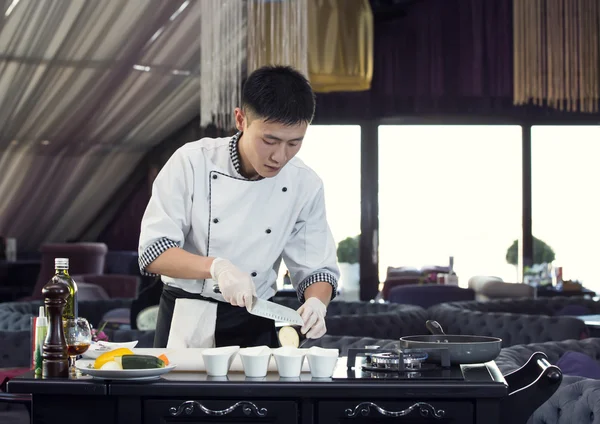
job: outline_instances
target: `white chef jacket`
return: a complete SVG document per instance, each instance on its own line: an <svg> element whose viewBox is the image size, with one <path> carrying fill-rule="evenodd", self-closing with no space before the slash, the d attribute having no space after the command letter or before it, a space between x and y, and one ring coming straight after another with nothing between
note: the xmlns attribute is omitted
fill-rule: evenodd
<svg viewBox="0 0 600 424"><path fill-rule="evenodd" d="M147 275L145 268L168 248L179 247L193 254L226 258L239 268L252 276L258 297L268 299L276 293L276 279L282 258L290 272L291 280L301 302L307 287L316 282L329 282L333 287L333 297L336 292L339 273L336 257L336 246L326 218L323 183L316 173L296 157L289 161L275 177L250 180L241 175L238 148L239 133L229 138L205 138L185 144L174 153L159 173L152 187L152 195L142 220L139 250L141 271ZM181 279L161 276L163 283L224 302L223 296L213 292L214 281Z"/></svg>

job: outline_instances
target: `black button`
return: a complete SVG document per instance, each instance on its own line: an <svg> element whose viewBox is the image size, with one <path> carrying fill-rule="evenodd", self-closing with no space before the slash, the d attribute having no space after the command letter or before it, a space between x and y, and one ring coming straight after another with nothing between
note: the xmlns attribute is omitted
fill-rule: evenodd
<svg viewBox="0 0 600 424"><path fill-rule="evenodd" d="M288 191L287 190L287 187L283 187L282 190L284 192Z"/></svg>
<svg viewBox="0 0 600 424"><path fill-rule="evenodd" d="M218 218L214 218L213 220L213 224L214 222L215 224L219 222L219 219Z"/></svg>
<svg viewBox="0 0 600 424"><path fill-rule="evenodd" d="M213 174L212 178L215 179L217 179L219 177L215 174Z"/></svg>
<svg viewBox="0 0 600 424"><path fill-rule="evenodd" d="M266 229L266 233L269 234L271 233L271 229Z"/></svg>
<svg viewBox="0 0 600 424"><path fill-rule="evenodd" d="M251 275L252 277L256 277L257 275L257 273L256 272L252 272Z"/></svg>

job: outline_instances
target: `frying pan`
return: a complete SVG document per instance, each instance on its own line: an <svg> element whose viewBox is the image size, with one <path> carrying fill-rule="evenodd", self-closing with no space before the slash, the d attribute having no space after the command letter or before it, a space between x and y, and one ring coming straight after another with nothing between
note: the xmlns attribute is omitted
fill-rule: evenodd
<svg viewBox="0 0 600 424"><path fill-rule="evenodd" d="M501 349L502 339L493 337L461 335L446 335L438 321L426 321L426 327L434 335L426 335L408 336L400 338L400 349L420 349L425 350L433 348L444 348L448 349L451 364L463 364L484 363L494 360L499 354ZM428 352L429 354L428 360L433 361L441 361L441 353L434 350Z"/></svg>

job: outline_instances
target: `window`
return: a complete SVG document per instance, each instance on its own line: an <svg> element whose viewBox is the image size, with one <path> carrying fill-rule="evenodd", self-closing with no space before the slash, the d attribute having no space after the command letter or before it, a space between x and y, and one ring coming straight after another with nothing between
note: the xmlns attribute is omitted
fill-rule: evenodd
<svg viewBox="0 0 600 424"><path fill-rule="evenodd" d="M597 262L600 255L600 204L598 197L600 178L600 168L597 161L600 156L600 126L532 126L532 235L548 244L556 254L554 266L563 266L563 278L569 280L579 280L587 288L600 291L600 281L598 277Z"/></svg>
<svg viewBox="0 0 600 424"><path fill-rule="evenodd" d="M320 176L324 183L326 210L328 220L336 245L343 239L360 235L360 203L361 165L360 161L361 143L361 129L359 125L344 125L340 126L326 125L310 125L298 156ZM344 284L344 278L358 278L358 263L351 268L341 265L342 276L340 280L340 289ZM279 289L283 284L283 276L287 270L282 262L278 284ZM346 275L346 267L352 275Z"/></svg>
<svg viewBox="0 0 600 424"><path fill-rule="evenodd" d="M409 266L418 268L428 265L448 265L449 257L453 255L460 286L466 287L469 278L475 275L495 275L513 283L517 278L517 267L506 263L506 254L509 247L520 235L522 211L522 130L520 126L479 126L407 125L407 126L379 126L379 233L380 281L385 281L388 266Z"/></svg>

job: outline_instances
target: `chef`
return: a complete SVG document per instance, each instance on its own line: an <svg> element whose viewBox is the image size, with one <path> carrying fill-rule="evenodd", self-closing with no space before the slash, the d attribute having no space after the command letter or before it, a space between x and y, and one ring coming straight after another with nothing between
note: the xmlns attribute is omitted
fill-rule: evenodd
<svg viewBox="0 0 600 424"><path fill-rule="evenodd" d="M254 297L270 300L276 292L276 280L282 259L289 270L292 282L302 306L298 310L304 323L300 331L308 338L319 338L326 332L325 317L328 304L335 295L339 273L336 258L336 247L326 218L323 183L316 173L296 157L315 111L314 94L306 78L291 67L271 66L258 69L249 75L243 87L241 106L234 111L237 133L231 138L205 138L185 144L172 155L155 179L150 200L142 220L139 247L140 270L147 275L160 275L164 284L159 306L154 346L161 347L278 346L274 321L248 313Z"/></svg>

